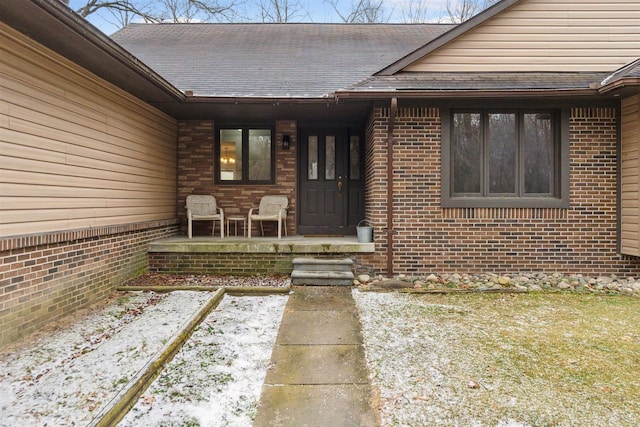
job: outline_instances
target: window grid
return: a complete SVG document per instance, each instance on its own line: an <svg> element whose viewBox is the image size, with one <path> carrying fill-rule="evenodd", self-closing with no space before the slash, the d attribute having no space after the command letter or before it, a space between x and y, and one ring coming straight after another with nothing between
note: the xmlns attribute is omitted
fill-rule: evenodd
<svg viewBox="0 0 640 427"><path fill-rule="evenodd" d="M231 126L218 129L217 133L216 150L216 156L213 162L217 165L216 178L216 183L221 184L273 184L275 180L275 149L272 128L261 126Z"/></svg>
<svg viewBox="0 0 640 427"><path fill-rule="evenodd" d="M513 110L491 109L474 109L472 110L453 110L452 115L451 148L452 152L451 181L452 197L481 197L485 198L498 197L524 198L545 197L556 197L558 186L556 181L557 175L559 150L557 114L550 110ZM551 148L546 148L549 153L546 170L547 174L546 183L547 191L527 191L526 184L527 164L525 119L531 115L548 118ZM498 166L492 158L490 129L492 116L513 116L513 141L507 142L514 142L512 157L512 167L505 171L505 164ZM460 161L458 157L459 145L464 145L462 140L469 139L469 131L460 133L458 125L461 121L460 115L471 115L465 121L472 123L477 120L474 137L478 138L476 151L472 151L468 156L467 163L472 163L475 159L479 159L479 164L467 164L461 167L456 163ZM505 189L492 182L492 166L501 173L513 173L512 191L492 191L492 188ZM462 188L456 180L467 179L466 188ZM470 184L474 185L471 191L459 191L460 189L469 190ZM471 168L477 166L477 171Z"/></svg>

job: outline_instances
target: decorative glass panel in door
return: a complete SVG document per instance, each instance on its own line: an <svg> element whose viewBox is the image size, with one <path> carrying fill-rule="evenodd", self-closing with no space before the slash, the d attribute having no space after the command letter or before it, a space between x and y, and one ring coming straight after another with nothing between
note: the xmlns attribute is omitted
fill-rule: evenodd
<svg viewBox="0 0 640 427"><path fill-rule="evenodd" d="M339 131L324 129L317 129L310 132L303 132L301 139L300 168L300 200L299 207L300 213L298 230L299 234L343 234L347 223L348 179L347 181L349 143L344 131Z"/></svg>
<svg viewBox="0 0 640 427"><path fill-rule="evenodd" d="M318 137L314 135L308 137L308 151L307 162L308 166L307 168L308 172L307 176L309 180L318 180Z"/></svg>

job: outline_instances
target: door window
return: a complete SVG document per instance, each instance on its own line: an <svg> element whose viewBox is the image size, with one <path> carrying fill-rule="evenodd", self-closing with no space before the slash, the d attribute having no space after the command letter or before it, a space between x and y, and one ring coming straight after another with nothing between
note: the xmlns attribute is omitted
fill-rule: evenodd
<svg viewBox="0 0 640 427"><path fill-rule="evenodd" d="M353 134L350 138L349 153L349 176L351 180L360 180L360 140L359 136L353 136Z"/></svg>
<svg viewBox="0 0 640 427"><path fill-rule="evenodd" d="M318 180L318 137L314 135L308 137L308 180Z"/></svg>
<svg viewBox="0 0 640 427"><path fill-rule="evenodd" d="M335 136L326 136L325 145L325 180L335 180L336 176L336 143Z"/></svg>

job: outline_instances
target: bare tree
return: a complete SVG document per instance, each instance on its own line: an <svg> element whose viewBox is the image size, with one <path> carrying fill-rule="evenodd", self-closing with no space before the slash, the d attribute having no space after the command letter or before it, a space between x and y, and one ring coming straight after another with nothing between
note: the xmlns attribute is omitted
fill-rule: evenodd
<svg viewBox="0 0 640 427"><path fill-rule="evenodd" d="M85 4L77 9L76 12L80 15L86 18L90 15L103 11L114 13L125 13L137 16L148 22L154 22L158 20L151 14L145 10L146 4L138 4L134 1L126 0L87 0Z"/></svg>
<svg viewBox="0 0 640 427"><path fill-rule="evenodd" d="M229 19L234 15L235 0L225 4L220 3L216 0L157 0L156 2L160 7L159 15L162 22L188 23L189 22L209 22L213 20Z"/></svg>
<svg viewBox="0 0 640 427"><path fill-rule="evenodd" d="M121 28L126 26L135 21L138 15L130 11L126 10L108 9L109 17L105 16L104 19L108 22L116 27Z"/></svg>
<svg viewBox="0 0 640 427"><path fill-rule="evenodd" d="M383 0L353 0L349 9L342 12L338 6L339 0L329 0L329 3L344 23L378 23L389 22L392 13L387 13L384 7Z"/></svg>
<svg viewBox="0 0 640 427"><path fill-rule="evenodd" d="M298 0L260 0L259 6L260 10L260 15L262 22L281 23L291 22L304 14L304 9Z"/></svg>
<svg viewBox="0 0 640 427"><path fill-rule="evenodd" d="M146 22L192 22L196 21L209 22L213 20L228 19L233 16L236 5L236 0L228 0L225 4L218 0L158 0L154 1L148 0L85 0L83 5L75 11L85 18L93 14L108 13L114 19L117 26L123 26L137 19L141 19ZM68 0L62 1L68 4Z"/></svg>
<svg viewBox="0 0 640 427"><path fill-rule="evenodd" d="M425 23L429 21L429 12L428 8L429 4L428 0L418 0L416 1L411 1L407 2L406 6L402 8L401 12L402 14L402 21L405 23L410 23L414 24Z"/></svg>
<svg viewBox="0 0 640 427"><path fill-rule="evenodd" d="M500 0L447 0L445 16L445 20L452 23L461 23L466 21L488 7Z"/></svg>

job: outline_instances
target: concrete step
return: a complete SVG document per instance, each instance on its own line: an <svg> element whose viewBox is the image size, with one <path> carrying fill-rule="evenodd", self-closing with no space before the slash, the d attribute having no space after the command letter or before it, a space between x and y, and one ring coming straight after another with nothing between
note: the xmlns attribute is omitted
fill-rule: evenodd
<svg viewBox="0 0 640 427"><path fill-rule="evenodd" d="M297 285L307 285L330 286L340 285L349 286L353 283L354 276L353 271L353 262L350 258L336 259L295 258L293 261L292 284Z"/></svg>
<svg viewBox="0 0 640 427"><path fill-rule="evenodd" d="M351 286L353 282L354 276L353 272L349 271L325 271L327 270L314 271L304 270L302 271L294 269L291 275L293 285L305 285L328 286Z"/></svg>
<svg viewBox="0 0 640 427"><path fill-rule="evenodd" d="M294 267L294 271L339 271L350 272L353 268L353 262L350 258L342 259L326 259L304 258L295 258L292 262Z"/></svg>

